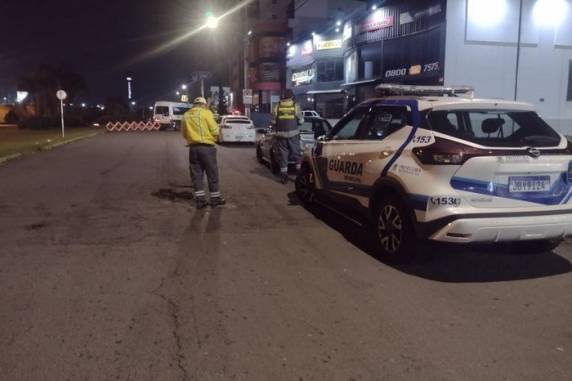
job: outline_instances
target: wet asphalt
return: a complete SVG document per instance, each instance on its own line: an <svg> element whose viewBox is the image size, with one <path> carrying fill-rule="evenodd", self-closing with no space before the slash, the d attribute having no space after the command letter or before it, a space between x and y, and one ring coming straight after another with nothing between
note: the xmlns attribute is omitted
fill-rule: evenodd
<svg viewBox="0 0 572 381"><path fill-rule="evenodd" d="M185 145L177 132L106 134L0 165L0 380L568 380L572 379L572 245L565 243L553 253L527 255L482 248L427 245L416 263L393 267L376 259L366 230L323 208L304 209L295 199L292 185L280 185L267 168L257 163L253 146L227 146L218 148L223 193L229 202L225 207L198 211L192 207Z"/></svg>

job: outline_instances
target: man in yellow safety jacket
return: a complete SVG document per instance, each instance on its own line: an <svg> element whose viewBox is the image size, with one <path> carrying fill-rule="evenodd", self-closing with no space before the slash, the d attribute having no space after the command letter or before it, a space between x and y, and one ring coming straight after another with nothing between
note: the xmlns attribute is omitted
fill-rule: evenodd
<svg viewBox="0 0 572 381"><path fill-rule="evenodd" d="M216 152L216 143L218 139L219 131L219 127L214 118L213 113L209 110L207 102L204 97L197 97L193 103L193 107L186 112L183 116L182 123L182 133L188 144L189 150L189 161L190 173L194 191L194 195L197 209L201 209L207 206L206 195L204 188L204 173L206 172L208 183L210 198L210 203L213 207L225 204L225 200L222 198L219 187L219 179Z"/></svg>
<svg viewBox="0 0 572 381"><path fill-rule="evenodd" d="M275 108L273 114L273 121L275 132L274 152L277 160L280 166L280 172L281 182L285 184L288 182L288 163L290 158L295 162L297 171L301 165L300 133L299 128L303 120L299 107L295 102L292 90L286 89L283 93L280 102Z"/></svg>

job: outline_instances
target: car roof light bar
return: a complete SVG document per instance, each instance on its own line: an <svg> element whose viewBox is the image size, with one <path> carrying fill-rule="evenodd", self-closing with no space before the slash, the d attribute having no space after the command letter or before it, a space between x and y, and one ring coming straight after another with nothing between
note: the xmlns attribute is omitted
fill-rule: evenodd
<svg viewBox="0 0 572 381"><path fill-rule="evenodd" d="M474 88L469 86L453 86L449 87L439 86L420 86L410 85L388 84L380 84L374 89L378 92L381 92L387 95L404 95L427 96L457 96L462 95L472 97L474 96Z"/></svg>

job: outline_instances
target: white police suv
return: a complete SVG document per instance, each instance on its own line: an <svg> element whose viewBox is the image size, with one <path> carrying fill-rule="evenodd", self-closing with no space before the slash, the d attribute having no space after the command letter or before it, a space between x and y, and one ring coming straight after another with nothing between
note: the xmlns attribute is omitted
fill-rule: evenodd
<svg viewBox="0 0 572 381"><path fill-rule="evenodd" d="M532 106L524 103L491 99L473 99L471 88L453 88L380 85L377 90L402 94L365 101L346 114L327 136L319 139L313 147L305 151L303 167L296 180L296 192L305 203L324 200L347 214L359 212L374 221L380 253L391 259L405 259L411 255L420 239L461 243L492 242L511 242L522 251L548 251L556 247L564 237L572 233L572 147L565 137L553 130L534 110Z"/></svg>

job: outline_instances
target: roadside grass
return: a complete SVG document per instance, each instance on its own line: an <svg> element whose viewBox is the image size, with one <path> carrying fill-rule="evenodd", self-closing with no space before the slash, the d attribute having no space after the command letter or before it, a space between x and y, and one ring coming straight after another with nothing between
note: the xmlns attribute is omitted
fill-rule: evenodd
<svg viewBox="0 0 572 381"><path fill-rule="evenodd" d="M0 162L22 155L44 150L48 150L60 145L65 144L83 138L93 136L104 130L101 128L86 127L84 128L70 128L65 130L65 138L61 138L61 130L32 130L20 129L16 127L0 127Z"/></svg>

